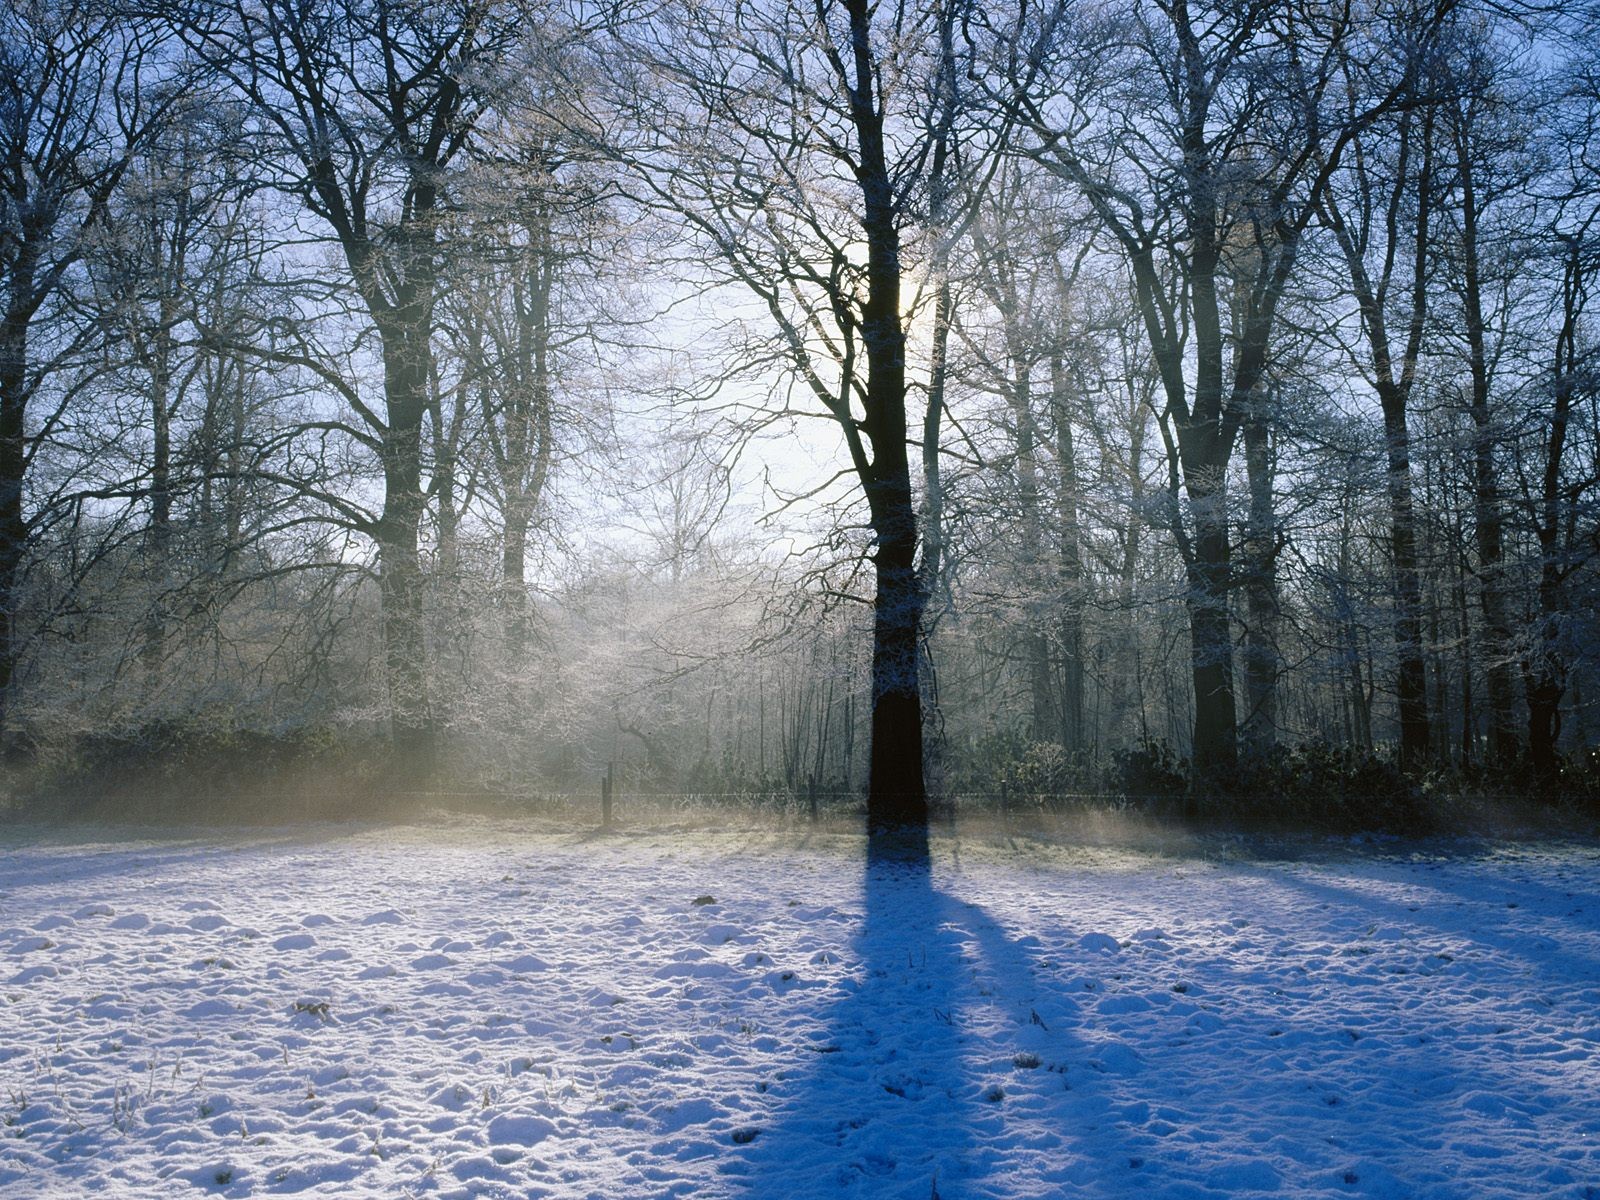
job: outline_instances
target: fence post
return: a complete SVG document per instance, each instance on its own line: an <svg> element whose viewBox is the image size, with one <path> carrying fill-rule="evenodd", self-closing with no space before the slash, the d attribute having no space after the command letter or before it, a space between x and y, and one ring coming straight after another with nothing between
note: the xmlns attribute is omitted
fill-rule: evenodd
<svg viewBox="0 0 1600 1200"><path fill-rule="evenodd" d="M812 825L816 825L819 821L817 782L815 775L810 775L807 781L809 820Z"/></svg>
<svg viewBox="0 0 1600 1200"><path fill-rule="evenodd" d="M601 829L610 830L612 826L614 763L608 762L605 773L601 781Z"/></svg>

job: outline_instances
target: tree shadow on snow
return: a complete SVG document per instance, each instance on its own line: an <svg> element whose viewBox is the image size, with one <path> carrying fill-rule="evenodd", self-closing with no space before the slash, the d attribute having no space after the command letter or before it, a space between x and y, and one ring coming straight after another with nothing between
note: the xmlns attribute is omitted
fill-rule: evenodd
<svg viewBox="0 0 1600 1200"><path fill-rule="evenodd" d="M1559 931L1563 921L1588 934L1594 931L1577 893L1557 892L1538 882L1518 877L1481 877L1459 869L1419 875L1402 883L1428 886L1440 896L1453 898L1448 905L1398 898L1383 893L1397 882L1380 876L1341 877L1327 872L1316 875L1283 873L1273 881L1301 892L1309 903L1324 902L1379 925L1426 929L1445 938L1454 937L1510 956L1535 968L1555 951L1559 942L1535 929ZM1536 898L1545 909L1557 902L1577 908L1558 914L1538 913L1531 929L1507 928L1522 923L1509 918L1522 904ZM1560 945L1560 956L1568 970L1574 968L1600 979L1600 961L1569 945Z"/></svg>
<svg viewBox="0 0 1600 1200"><path fill-rule="evenodd" d="M925 846L869 854L865 869L863 920L852 950L860 965L845 985L849 993L827 1013L825 1031L811 1048L815 1060L772 1082L775 1107L741 1165L751 1197L901 1197L918 1200L1005 1194L1004 1086L1019 1069L1009 1053L1001 1063L975 1060L981 1040L962 1035L978 1008L990 1020L1002 1006L1013 1009L1022 1042L1047 1026L1029 1004L1037 989L1029 955L978 908L958 900L935 887ZM1039 1057L1017 1049L1017 1062L1036 1068Z"/></svg>

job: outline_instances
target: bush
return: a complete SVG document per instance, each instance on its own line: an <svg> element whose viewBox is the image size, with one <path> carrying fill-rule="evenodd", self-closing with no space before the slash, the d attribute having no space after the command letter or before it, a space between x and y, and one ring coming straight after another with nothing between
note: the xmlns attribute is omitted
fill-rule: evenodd
<svg viewBox="0 0 1600 1200"><path fill-rule="evenodd" d="M1112 765L1106 777L1106 790L1125 798L1132 803L1159 809L1169 808L1189 792L1189 763L1178 757L1167 743L1160 741L1146 741L1138 746L1115 750L1112 755Z"/></svg>
<svg viewBox="0 0 1600 1200"><path fill-rule="evenodd" d="M1270 830L1303 829L1334 833L1378 832L1417 835L1438 831L1440 814L1439 796L1430 797L1419 782L1405 776L1393 762L1363 751L1316 742L1290 748L1279 746L1257 751L1242 750L1236 770L1224 778L1197 782L1191 810L1201 822Z"/></svg>
<svg viewBox="0 0 1600 1200"><path fill-rule="evenodd" d="M1256 751L1242 750L1236 768L1223 777L1201 778L1164 743L1150 743L1115 753L1106 787L1155 812L1173 812L1181 799L1184 819L1202 825L1264 830L1312 830L1331 833L1380 832L1413 835L1438 832L1454 802L1444 791L1430 791L1423 782L1406 777L1393 762L1368 753L1317 743Z"/></svg>
<svg viewBox="0 0 1600 1200"><path fill-rule="evenodd" d="M1007 731L986 734L953 759L947 780L947 790L953 794L990 800L1052 802L1057 805L1093 789L1085 754L1067 751L1057 743L1035 741L1020 732Z"/></svg>
<svg viewBox="0 0 1600 1200"><path fill-rule="evenodd" d="M386 738L323 726L294 727L274 732L233 728L222 722L163 720L121 729L101 730L37 747L29 765L12 770L7 789L20 816L36 819L122 819L187 822L280 820L365 815L384 791L388 753Z"/></svg>

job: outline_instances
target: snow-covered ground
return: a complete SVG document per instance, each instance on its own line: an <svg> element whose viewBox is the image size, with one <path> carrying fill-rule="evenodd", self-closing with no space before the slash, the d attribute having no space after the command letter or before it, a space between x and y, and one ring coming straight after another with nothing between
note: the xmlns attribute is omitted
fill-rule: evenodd
<svg viewBox="0 0 1600 1200"><path fill-rule="evenodd" d="M866 870L854 838L664 832L596 838L457 819L446 829L324 829L278 836L123 844L45 841L0 846L0 1196L222 1196L929 1197L1600 1197L1600 851L1593 847L1322 849L1292 862L1174 847L1141 851L966 840L938 842L931 876L895 866Z"/></svg>

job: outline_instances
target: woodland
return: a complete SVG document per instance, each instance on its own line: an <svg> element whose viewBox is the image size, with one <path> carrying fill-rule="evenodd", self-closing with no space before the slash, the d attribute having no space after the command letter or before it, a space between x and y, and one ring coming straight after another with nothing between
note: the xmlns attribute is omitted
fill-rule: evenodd
<svg viewBox="0 0 1600 1200"><path fill-rule="evenodd" d="M138 0L4 0L0 49L0 808L65 816L122 798L187 818L287 798L335 814L398 795L537 798L649 795L864 812L874 830L922 824L934 808L1108 806L1330 828L1436 828L1501 801L1600 813L1600 74L1594 5L1476 0Z"/></svg>

